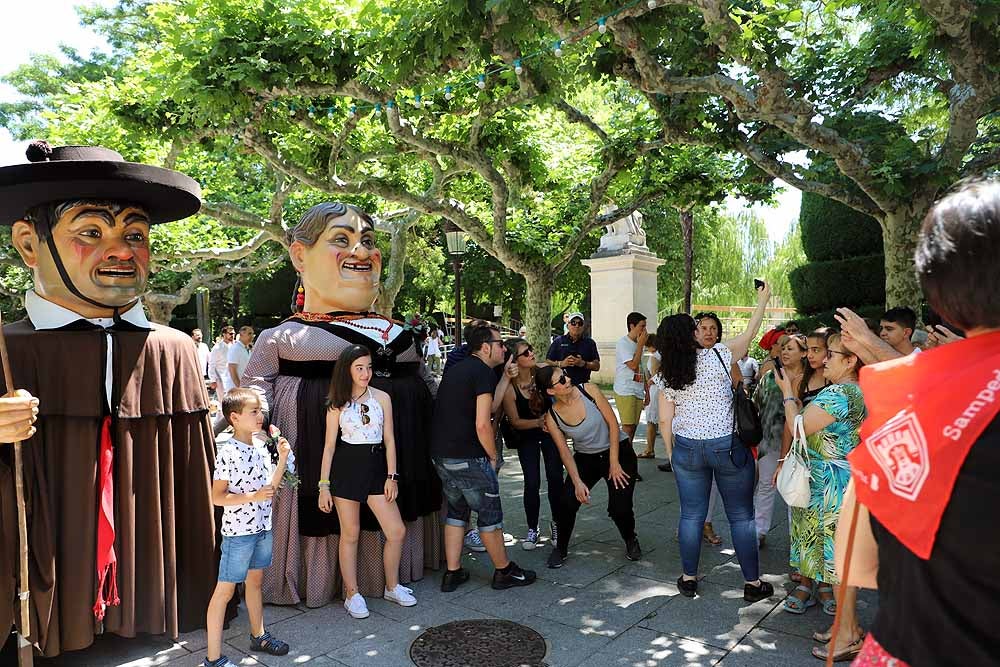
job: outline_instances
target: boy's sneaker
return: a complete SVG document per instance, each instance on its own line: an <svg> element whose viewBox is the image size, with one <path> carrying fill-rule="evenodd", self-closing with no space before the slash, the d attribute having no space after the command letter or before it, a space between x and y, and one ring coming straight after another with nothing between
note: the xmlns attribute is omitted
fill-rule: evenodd
<svg viewBox="0 0 1000 667"><path fill-rule="evenodd" d="M527 537L523 540L521 545L523 550L527 550L529 551L535 549L539 541L540 537L539 531L536 529L529 529L528 532Z"/></svg>
<svg viewBox="0 0 1000 667"><path fill-rule="evenodd" d="M558 542L558 527L556 521L550 521L549 526L550 527L551 543L554 545Z"/></svg>
<svg viewBox="0 0 1000 667"><path fill-rule="evenodd" d="M441 592L453 592L459 586L469 580L470 576L468 571L463 568L454 571L446 570L442 579Z"/></svg>
<svg viewBox="0 0 1000 667"><path fill-rule="evenodd" d="M562 567L568 555L562 552L557 546L553 546L551 553L547 560L547 567L551 569L557 569Z"/></svg>
<svg viewBox="0 0 1000 667"><path fill-rule="evenodd" d="M406 607L414 606L418 603L412 594L412 590L399 584L397 584L393 590L384 589L384 593L383 598L388 601L393 602L401 606Z"/></svg>
<svg viewBox="0 0 1000 667"><path fill-rule="evenodd" d="M251 651L256 652L264 652L276 656L281 656L286 655L289 651L289 645L286 643L272 636L270 632L266 631L259 637L255 637L251 634Z"/></svg>
<svg viewBox="0 0 1000 667"><path fill-rule="evenodd" d="M211 661L206 658L203 663L204 667L239 667L239 665L230 660L228 657L224 655L217 659L218 660Z"/></svg>
<svg viewBox="0 0 1000 667"><path fill-rule="evenodd" d="M631 561L639 561L642 557L642 551L638 541L637 536L633 535L630 539L626 541L626 558Z"/></svg>
<svg viewBox="0 0 1000 667"><path fill-rule="evenodd" d="M494 573L491 585L493 589L500 590L507 589L512 587L525 586L532 584L536 578L536 572L529 570L524 570L518 566L515 562L511 561L505 571L497 569Z"/></svg>
<svg viewBox="0 0 1000 667"><path fill-rule="evenodd" d="M759 584L755 585L747 583L744 587L744 601L754 603L771 597L774 593L774 587L769 583L761 580Z"/></svg>
<svg viewBox="0 0 1000 667"><path fill-rule="evenodd" d="M350 616L356 619L363 619L369 617L369 612L364 597L359 594L361 593L356 593L344 602L344 606Z"/></svg>
<svg viewBox="0 0 1000 667"><path fill-rule="evenodd" d="M466 535L464 539L464 544L467 549L478 552L484 552L486 549L482 542L478 529L471 529Z"/></svg>

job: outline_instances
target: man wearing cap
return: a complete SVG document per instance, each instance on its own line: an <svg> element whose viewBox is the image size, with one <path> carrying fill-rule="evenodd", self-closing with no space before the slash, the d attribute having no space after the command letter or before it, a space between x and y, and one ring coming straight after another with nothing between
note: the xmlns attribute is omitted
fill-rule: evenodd
<svg viewBox="0 0 1000 667"><path fill-rule="evenodd" d="M4 326L14 385L38 397L37 431L23 443L30 558L31 643L46 657L89 646L100 631L131 637L139 633L177 635L203 626L205 610L215 582L215 523L210 491L214 449L208 418L208 400L195 348L186 334L148 322L140 302L149 275L149 226L189 217L201 207L198 183L178 172L124 161L117 152L97 147L51 147L35 141L26 153L31 163L0 167L0 222L11 226L12 243L33 275L34 287L25 294L26 319ZM9 630L14 620L18 544L11 448L1 448L0 465L0 629Z"/></svg>
<svg viewBox="0 0 1000 667"><path fill-rule="evenodd" d="M556 338L552 343L546 355L548 363L557 365L562 368L574 385L579 385L590 381L591 373L600 370L600 360L596 343L590 338L583 335L585 320L584 315L578 311L568 315L568 332Z"/></svg>

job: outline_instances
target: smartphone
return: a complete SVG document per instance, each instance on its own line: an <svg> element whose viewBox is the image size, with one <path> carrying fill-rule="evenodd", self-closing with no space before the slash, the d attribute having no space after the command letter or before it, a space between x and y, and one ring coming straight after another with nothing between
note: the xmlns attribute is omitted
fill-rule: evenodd
<svg viewBox="0 0 1000 667"><path fill-rule="evenodd" d="M755 278L753 282L754 282L754 285L755 289L763 289L765 285L764 281Z"/></svg>
<svg viewBox="0 0 1000 667"><path fill-rule="evenodd" d="M783 366L781 361L780 356L773 359L776 370L777 369L782 371L783 374Z"/></svg>

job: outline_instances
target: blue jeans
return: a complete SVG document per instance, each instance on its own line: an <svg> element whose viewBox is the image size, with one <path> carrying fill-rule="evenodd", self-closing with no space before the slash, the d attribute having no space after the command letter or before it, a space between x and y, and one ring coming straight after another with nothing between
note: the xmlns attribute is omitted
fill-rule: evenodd
<svg viewBox="0 0 1000 667"><path fill-rule="evenodd" d="M433 462L440 478L447 503L446 525L465 527L469 521L472 511L477 511L477 526L480 532L488 532L502 528L503 515L501 505L498 478L489 459L485 457L477 458L434 458Z"/></svg>
<svg viewBox="0 0 1000 667"><path fill-rule="evenodd" d="M252 569L263 569L269 567L272 561L272 534L270 529L253 534L237 536L223 536L218 578L219 582L236 583L241 583L245 581L248 571Z"/></svg>
<svg viewBox="0 0 1000 667"><path fill-rule="evenodd" d="M672 463L678 488L681 506L679 529L680 550L684 575L695 576L698 572L703 527L707 514L713 476L720 492L731 529L732 541L745 581L756 581L759 577L758 548L753 500L756 467L751 452L732 436L703 440L675 436Z"/></svg>

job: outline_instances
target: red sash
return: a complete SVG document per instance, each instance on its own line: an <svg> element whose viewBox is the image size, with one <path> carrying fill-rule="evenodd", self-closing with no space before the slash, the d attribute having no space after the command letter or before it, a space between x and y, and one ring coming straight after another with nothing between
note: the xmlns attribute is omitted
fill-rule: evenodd
<svg viewBox="0 0 1000 667"><path fill-rule="evenodd" d="M869 415L861 429L862 444L848 456L859 501L903 544L921 558L929 558L939 526L961 467L972 446L1000 410L1000 333L991 333L942 346L931 351L863 368L859 378Z"/></svg>
<svg viewBox="0 0 1000 667"><path fill-rule="evenodd" d="M105 416L101 426L98 465L98 488L99 510L97 528L97 591L93 611L97 620L103 620L107 606L120 604L116 581L116 554L114 548L115 536L114 513L113 454L111 434L111 416Z"/></svg>

